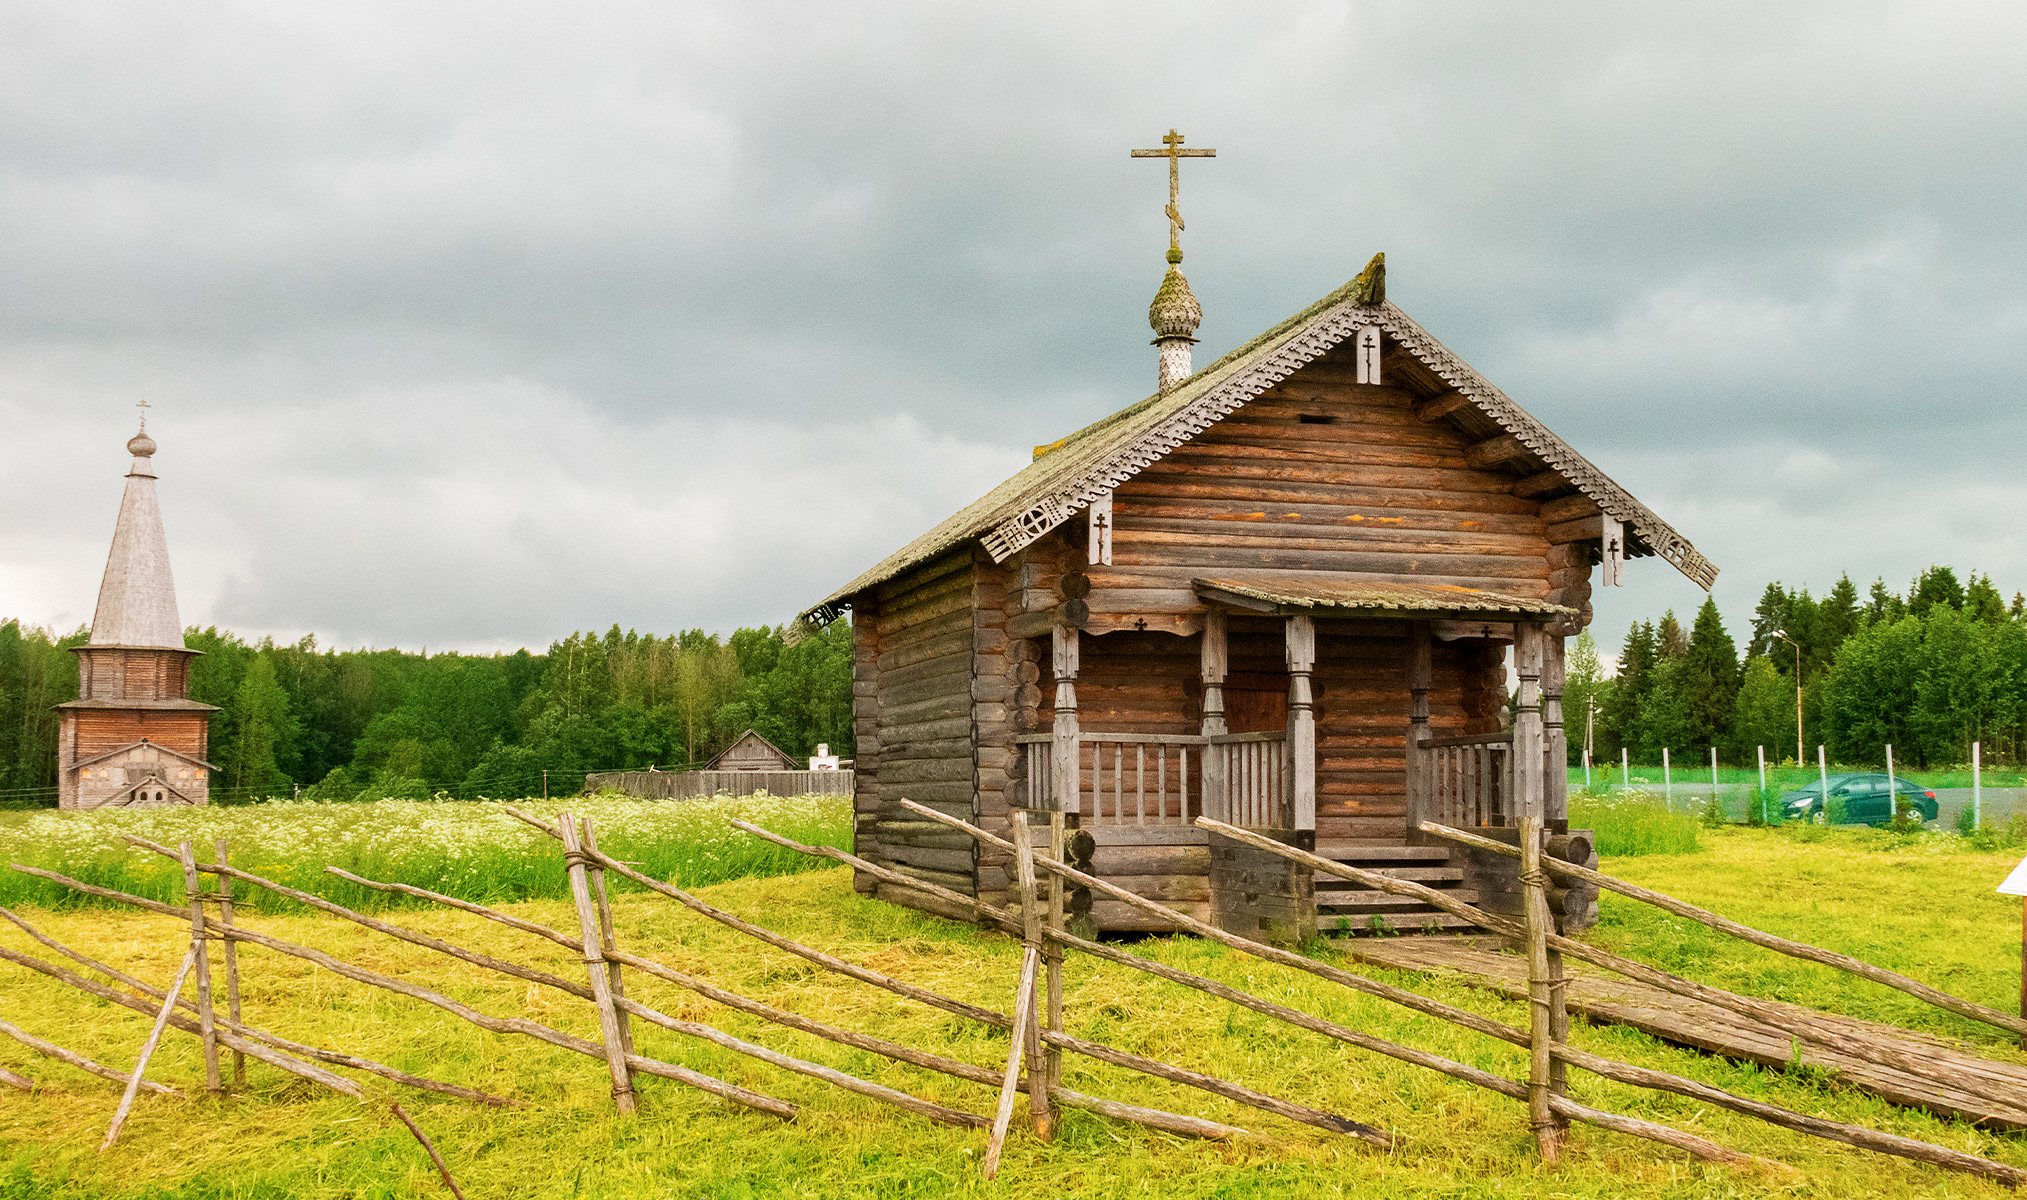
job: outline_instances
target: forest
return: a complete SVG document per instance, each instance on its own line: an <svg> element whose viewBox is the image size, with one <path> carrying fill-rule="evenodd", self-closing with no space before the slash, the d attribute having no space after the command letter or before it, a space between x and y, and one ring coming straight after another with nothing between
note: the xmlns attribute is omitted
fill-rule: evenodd
<svg viewBox="0 0 2027 1200"><path fill-rule="evenodd" d="M481 655L320 648L313 636L289 645L248 641L216 627L186 631L186 645L204 653L193 661L190 698L219 707L210 732L214 803L301 794L323 799L524 796L577 791L587 771L655 766L672 771L703 763L750 727L798 758L824 742L843 757L852 755L850 621L839 621L789 646L781 628L741 628L726 639L695 629L664 637L619 630L574 633L540 653ZM56 796L57 704L77 696L77 658L68 649L85 641L85 629L62 636L12 620L0 624L0 806L54 806Z"/></svg>
<svg viewBox="0 0 2027 1200"><path fill-rule="evenodd" d="M1623 749L1634 763L1657 764L1665 747L1676 762L1705 763L1713 747L1725 764L1750 765L1763 745L1770 764L1796 758L1798 677L1803 760L1813 762L1820 743L1834 764L1883 766L1886 745L1892 745L1897 766L1938 769L1969 763L1971 743L1980 742L1985 763L2019 765L2027 751L2027 601L2017 592L2009 605L1987 577L1973 574L1965 582L1948 566L1923 570L1902 596L1876 581L1862 599L1847 574L1821 598L1770 582L1757 603L1743 654L1725 628L1714 601L1706 599L1686 632L1673 612L1631 625L1613 668L1603 661L1588 631L1571 650L1565 708L1573 764L1589 733L1594 762L1617 760Z"/></svg>
<svg viewBox="0 0 2027 1200"><path fill-rule="evenodd" d="M301 794L323 799L514 796L576 791L588 770L698 766L751 727L797 758L825 742L839 755L852 756L850 626L841 620L790 646L781 628L741 628L726 638L695 629L664 637L619 630L574 633L541 652L486 655L321 648L312 636L290 645L248 641L219 628L191 629L193 699L220 706L210 729L216 803ZM1673 612L1633 625L1610 663L1587 631L1572 647L1564 706L1573 765L1589 738L1594 760L1658 763L1665 747L1677 761L1750 765L1763 745L1771 763L1795 758L1798 669L1805 761L1822 742L1834 763L1880 765L1887 744L1909 769L1960 765L1978 741L1988 765L2027 761L2027 599L2005 600L1987 577L1931 566L1900 595L1877 581L1863 598L1846 575L1822 598L1772 582L1765 586L1742 651L1708 598L1685 629ZM0 622L0 806L55 804L57 704L76 697L75 647L87 636Z"/></svg>

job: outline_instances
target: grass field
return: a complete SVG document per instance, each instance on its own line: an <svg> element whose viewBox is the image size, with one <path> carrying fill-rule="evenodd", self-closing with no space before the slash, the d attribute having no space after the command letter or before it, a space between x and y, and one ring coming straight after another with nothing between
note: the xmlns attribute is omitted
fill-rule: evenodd
<svg viewBox="0 0 2027 1200"><path fill-rule="evenodd" d="M805 1105L791 1125L650 1078L638 1119L614 1117L601 1064L523 1039L484 1034L421 1004L361 987L260 949L245 952L248 1019L273 1030L526 1101L530 1107L500 1112L368 1082L371 1104L322 1093L254 1063L248 1095L143 1099L114 1151L95 1152L118 1096L113 1086L0 1043L0 1063L43 1082L45 1091L0 1106L0 1197L433 1197L447 1194L385 1103L397 1097L436 1138L470 1197L1044 1197L1997 1195L2001 1189L1960 1176L1814 1141L1686 1101L1577 1076L1579 1100L1660 1120L1796 1166L1795 1176L1711 1167L1647 1143L1579 1126L1561 1166L1544 1169L1534 1157L1522 1106L1113 967L1073 959L1067 974L1067 1025L1073 1032L1228 1077L1398 1132L1403 1146L1387 1155L1199 1093L1073 1058L1065 1082L1081 1090L1239 1124L1263 1136L1219 1145L1180 1139L1072 1112L1053 1145L1014 1133L998 1184L976 1180L984 1134L942 1127L667 1032L641 1030L642 1050ZM2019 907L1990 893L2011 856L1943 852L1858 832L1706 829L1701 852L1630 857L1607 868L1783 933L1857 953L1995 1006L2010 1006L2018 988ZM845 870L729 882L706 890L715 903L854 960L980 1004L1007 1007L1020 951L1011 939L855 897ZM812 968L645 893L615 899L621 942L716 983L821 1019L986 1064L1004 1057L1004 1037ZM1717 940L1705 930L1607 896L1595 940L1728 986L1974 1038L2000 1058L2017 1054L1997 1036L1823 969ZM1670 1048L1629 1030L1582 1029L1578 1042L1607 1055L1667 1069L1790 1106L2027 1165L2027 1138L1985 1133L1836 1088ZM1511 1076L1524 1074L1521 1052L1192 939L1146 939L1141 952L1322 1015ZM264 930L438 989L491 1013L529 1017L596 1038L592 1007L319 916L279 911L256 919ZM958 1107L990 1111L987 1090L766 1026L653 980L629 978L634 994L659 1008ZM146 1022L8 965L0 983L8 1018L110 1064L130 1063ZM26 909L50 933L149 978L167 979L182 951L175 921L108 908ZM583 966L556 946L453 912L413 910L394 919L484 951L574 976ZM1522 1007L1446 983L1382 973L1450 1001L1523 1024ZM187 1086L202 1076L194 1039L172 1033L151 1074ZM544 898L513 909L552 926L571 923L566 905ZM26 952L37 948L11 928L0 939Z"/></svg>
<svg viewBox="0 0 2027 1200"><path fill-rule="evenodd" d="M230 838L233 865L359 909L411 906L421 902L348 884L322 871L329 864L377 880L407 883L480 903L566 896L551 840L507 815L493 802L383 800L369 803L276 802L232 807L122 809L0 814L0 864L17 862L52 870L93 884L165 901L181 897L181 869L168 859L136 850L121 837L131 833L168 846L190 838L200 860L211 861L217 838ZM602 850L685 887L809 869L814 860L752 838L729 825L731 816L757 821L810 844L847 845L851 830L850 797L725 797L681 803L608 795L514 802L523 809L548 817L563 808L595 820ZM47 880L0 869L0 905L100 903ZM268 895L253 902L273 910L288 903Z"/></svg>

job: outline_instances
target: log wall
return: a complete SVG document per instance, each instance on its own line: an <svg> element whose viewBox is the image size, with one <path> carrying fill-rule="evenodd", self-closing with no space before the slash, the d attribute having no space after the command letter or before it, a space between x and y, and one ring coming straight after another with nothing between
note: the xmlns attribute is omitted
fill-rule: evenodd
<svg viewBox="0 0 2027 1200"><path fill-rule="evenodd" d="M1464 585L1538 599L1551 590L1547 525L1539 501L1513 495L1511 475L1471 466L1466 436L1444 420L1424 421L1414 414L1415 393L1401 387L1356 384L1347 358L1334 350L1119 486L1114 497L1114 565L1092 568L1091 610L1096 614L1186 612L1197 606L1189 580L1227 575L1300 580L1352 573L1372 579ZM1568 562L1553 586L1573 600L1584 586Z"/></svg>
<svg viewBox="0 0 2027 1200"><path fill-rule="evenodd" d="M855 811L857 852L890 868L968 894L976 894L976 868L972 840L914 816L894 803L903 797L972 822L977 816L978 768L974 751L973 670L978 576L969 547L939 557L873 590L855 604L855 713L859 726ZM938 908L929 897L863 878L854 884L862 891L916 907Z"/></svg>

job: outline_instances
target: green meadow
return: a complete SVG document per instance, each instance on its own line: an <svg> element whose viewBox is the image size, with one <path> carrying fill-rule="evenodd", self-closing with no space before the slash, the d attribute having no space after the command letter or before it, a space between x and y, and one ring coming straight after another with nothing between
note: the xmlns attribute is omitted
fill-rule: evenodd
<svg viewBox="0 0 2027 1200"><path fill-rule="evenodd" d="M115 1086L0 1042L0 1064L38 1080L39 1092L0 1098L0 1198L433 1197L449 1195L388 1104L397 1099L436 1140L468 1197L1009 1197L1564 1196L1577 1197L1996 1196L2006 1190L1968 1177L1818 1141L1692 1102L1575 1075L1571 1089L1584 1103L1658 1120L1788 1166L1719 1168L1644 1141L1578 1125L1556 1167L1538 1162L1521 1104L1298 1030L1121 967L1074 958L1066 965L1066 1025L1073 1033L1217 1075L1394 1131L1401 1144L1385 1153L1200 1092L1071 1057L1064 1082L1080 1091L1241 1125L1251 1136L1218 1144L1179 1138L1073 1111L1046 1145L1016 1125L998 1182L979 1181L984 1132L945 1127L695 1040L635 1023L640 1050L802 1105L792 1123L731 1105L670 1081L643 1078L640 1115L615 1117L603 1064L520 1037L484 1033L437 1010L254 947L242 955L249 1023L523 1102L499 1111L366 1080L367 1103L326 1092L252 1063L247 1091L206 1099L195 1038L171 1033L150 1072L185 1094L141 1099L117 1147L96 1150L119 1096ZM1607 859L1607 869L1773 931L1848 951L2000 1008L2018 996L2020 904L1991 893L2013 856L1972 851L1950 836L1814 829L1694 829L1699 849ZM980 1005L1009 1008L1021 947L1008 937L857 897L843 869L738 879L701 888L712 903L850 960ZM614 898L620 943L726 988L826 1021L985 1065L1004 1061L1005 1035L813 968L646 892ZM2020 1058L2003 1036L1832 971L1726 941L1700 927L1607 895L1595 941L1714 983L1968 1039L1996 1058ZM2027 1135L1998 1134L1890 1105L1818 1075L1792 1076L1686 1051L1623 1028L1584 1027L1577 1042L1608 1056L1683 1074L1774 1103L2027 1165ZM1193 938L1141 938L1135 951L1299 1008L1513 1078L1525 1075L1522 1051ZM259 929L443 992L492 1015L529 1017L582 1037L598 1036L591 1005L315 914L276 907L248 918ZM659 1009L955 1107L990 1113L989 1090L760 1023L657 980L628 975L629 993ZM7 964L0 985L8 1019L110 1065L131 1063L147 1021ZM19 911L53 936L148 979L167 980L185 946L176 920L100 906L47 906L32 897ZM583 963L553 944L455 911L410 908L386 918L484 952L576 978ZM1511 1023L1525 1023L1522 1006L1439 979L1354 966L1335 942L1316 953ZM510 902L511 912L556 928L575 924L566 902L540 894ZM47 956L11 926L0 944ZM553 850L523 878L561 873Z"/></svg>

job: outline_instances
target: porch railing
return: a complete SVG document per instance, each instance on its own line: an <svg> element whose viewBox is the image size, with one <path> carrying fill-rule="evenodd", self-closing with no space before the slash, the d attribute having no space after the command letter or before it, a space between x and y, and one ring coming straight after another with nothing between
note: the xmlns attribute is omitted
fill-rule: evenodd
<svg viewBox="0 0 2027 1200"><path fill-rule="evenodd" d="M1075 796L1063 796L1062 810L1081 814L1087 824L1099 826L1187 826L1204 813L1202 782L1205 740L1202 736L1085 732L1077 734ZM1015 740L1022 756L1029 805L1038 808L1054 808L1058 801L1053 734L1023 735Z"/></svg>
<svg viewBox="0 0 2027 1200"><path fill-rule="evenodd" d="M1217 818L1244 828L1283 829L1292 827L1287 738L1285 731L1274 731L1219 735L1208 737L1208 752L1217 757L1215 774L1223 780L1225 814Z"/></svg>
<svg viewBox="0 0 2027 1200"><path fill-rule="evenodd" d="M1076 734L1076 777L1069 782L1075 794L1060 797L1062 810L1081 814L1088 826L1187 826L1202 814L1246 828L1291 828L1294 818L1291 771L1285 730L1210 736L1083 732ZM1057 807L1059 797L1055 738L1050 733L1017 736L1026 806L1045 809Z"/></svg>
<svg viewBox="0 0 2027 1200"><path fill-rule="evenodd" d="M1417 744L1423 756L1421 778L1426 794L1420 807L1425 819L1459 828L1513 825L1512 738L1510 731L1493 734L1423 739Z"/></svg>

